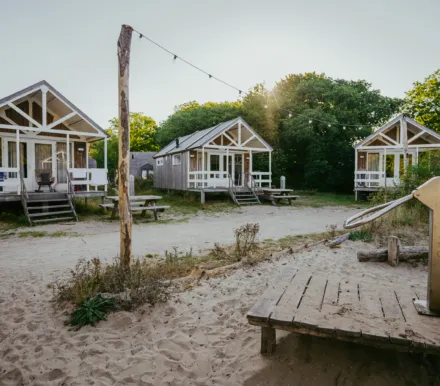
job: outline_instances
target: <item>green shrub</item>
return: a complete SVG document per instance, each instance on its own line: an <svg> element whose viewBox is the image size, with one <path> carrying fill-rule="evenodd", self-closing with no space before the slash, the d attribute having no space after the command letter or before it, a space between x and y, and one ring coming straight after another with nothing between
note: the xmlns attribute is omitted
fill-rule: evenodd
<svg viewBox="0 0 440 386"><path fill-rule="evenodd" d="M362 241L371 242L373 239L372 234L366 231L360 230L358 231L354 231L350 232L349 239L349 240L354 241Z"/></svg>
<svg viewBox="0 0 440 386"><path fill-rule="evenodd" d="M65 323L72 326L75 330L79 330L82 326L89 325L93 326L98 322L102 320L106 320L109 313L114 311L117 309L115 299L113 298L105 298L100 294L96 294L95 296L87 300L85 300L74 310L70 316L70 319Z"/></svg>
<svg viewBox="0 0 440 386"><path fill-rule="evenodd" d="M135 177L134 183L135 189L135 193L138 195L142 193L143 192L150 191L153 187L154 180L151 178L144 179L140 177Z"/></svg>

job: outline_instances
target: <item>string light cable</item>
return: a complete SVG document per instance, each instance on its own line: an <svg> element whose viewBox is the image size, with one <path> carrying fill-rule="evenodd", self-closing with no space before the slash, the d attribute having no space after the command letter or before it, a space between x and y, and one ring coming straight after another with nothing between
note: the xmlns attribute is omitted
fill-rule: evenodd
<svg viewBox="0 0 440 386"><path fill-rule="evenodd" d="M140 40L144 39L171 55L174 61L179 60L184 63L198 71L206 75L211 79L213 79L234 90L238 92L239 96L248 96L250 93L245 92L241 89L235 86L230 83L225 81L194 64L188 60L178 55L134 28L131 29L138 34ZM311 124L315 121L327 124L330 129L333 126L342 126L344 130L348 127L357 127L359 130L365 127L371 128L371 125L351 124L344 124L332 122L325 121L311 117L301 113L296 114L296 116L300 116L309 119L309 124ZM272 90L268 90L272 95L278 108L286 113L290 119L294 115L292 111L288 109L281 107L277 100L275 95ZM263 106L267 109L268 107L267 103ZM336 82L332 78L331 81Z"/></svg>

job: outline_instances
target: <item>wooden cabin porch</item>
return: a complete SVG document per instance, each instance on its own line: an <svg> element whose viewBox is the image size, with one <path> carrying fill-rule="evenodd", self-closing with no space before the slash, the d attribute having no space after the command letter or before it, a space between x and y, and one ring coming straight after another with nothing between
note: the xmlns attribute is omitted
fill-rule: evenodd
<svg viewBox="0 0 440 386"><path fill-rule="evenodd" d="M355 165L354 188L357 200L359 192L372 192L384 189L394 188L400 184L400 179L406 172L408 166L418 164L424 159L430 157L430 151L440 150L440 135L405 115L402 114L392 120L361 142L355 148Z"/></svg>

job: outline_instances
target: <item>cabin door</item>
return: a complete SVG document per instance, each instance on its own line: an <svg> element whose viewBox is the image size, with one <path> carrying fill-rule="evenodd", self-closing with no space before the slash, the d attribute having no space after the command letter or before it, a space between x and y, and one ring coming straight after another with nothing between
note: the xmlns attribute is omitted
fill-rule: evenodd
<svg viewBox="0 0 440 386"><path fill-rule="evenodd" d="M237 186L243 186L244 178L244 154L234 154L234 184Z"/></svg>
<svg viewBox="0 0 440 386"><path fill-rule="evenodd" d="M56 160L56 155L54 158L55 151L55 144L48 142L43 142L39 143L35 143L34 152L35 169L34 188L38 190L38 186L36 178L40 178L42 173L49 173L51 178L56 178L56 165L57 167L56 161L54 163L54 159Z"/></svg>

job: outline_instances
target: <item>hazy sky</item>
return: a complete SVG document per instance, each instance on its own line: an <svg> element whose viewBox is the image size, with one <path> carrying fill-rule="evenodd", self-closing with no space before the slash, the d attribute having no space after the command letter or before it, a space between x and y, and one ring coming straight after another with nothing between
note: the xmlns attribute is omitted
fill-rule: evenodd
<svg viewBox="0 0 440 386"><path fill-rule="evenodd" d="M117 65L116 46L121 24L128 24L211 73L245 90L261 81L270 87L287 73L324 72L333 78L366 79L388 96L403 97L414 81L421 80L440 67L440 0L307 0L215 0L117 0L0 0L1 17L0 34L1 59L0 98L38 81L45 79L102 126L107 127L108 120L117 115ZM178 61L173 63L172 57L146 41L140 41L135 34L132 45L130 89L130 109L148 114L159 122L166 118L176 105L192 100L201 102L235 100L237 93Z"/></svg>

